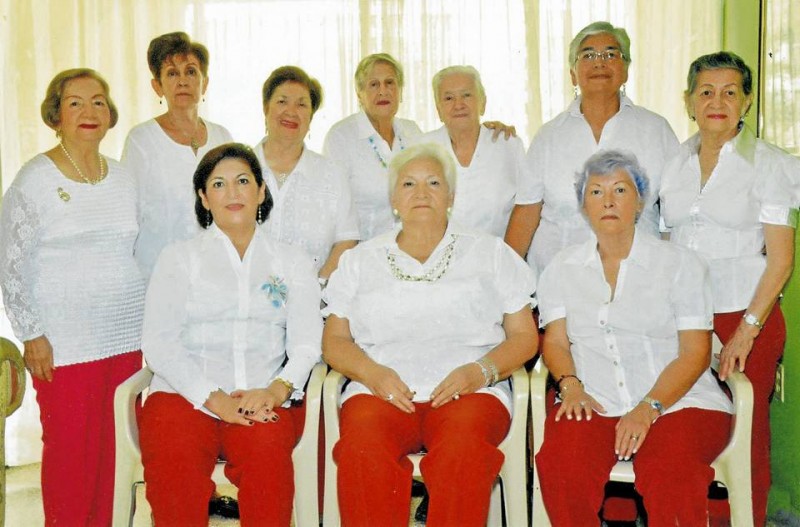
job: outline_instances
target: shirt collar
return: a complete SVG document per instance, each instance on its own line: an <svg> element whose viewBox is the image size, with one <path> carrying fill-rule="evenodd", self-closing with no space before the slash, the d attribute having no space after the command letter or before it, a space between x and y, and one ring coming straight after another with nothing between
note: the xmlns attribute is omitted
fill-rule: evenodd
<svg viewBox="0 0 800 527"><path fill-rule="evenodd" d="M362 110L357 113L356 121L358 128L358 135L359 139L366 139L373 136L373 135L377 135L377 132L373 126L365 112Z"/></svg>
<svg viewBox="0 0 800 527"><path fill-rule="evenodd" d="M253 150L262 168L262 171L271 171L264 155L263 147L268 137L266 134L259 143L255 146ZM302 174L310 161L309 162L308 148L304 141L300 158L292 171L293 175L295 173ZM266 180L266 174L263 174L263 175Z"/></svg>
<svg viewBox="0 0 800 527"><path fill-rule="evenodd" d="M591 267L602 268L602 264L597 247L597 240L592 232L590 239L586 242L578 246L574 252L566 259L566 263L576 265L582 265L586 267ZM629 253L625 261L631 262L644 268L648 268L651 263L651 257L650 252L647 248L648 243L645 237L650 236L637 227L634 234L634 239Z"/></svg>
<svg viewBox="0 0 800 527"><path fill-rule="evenodd" d="M731 152L736 154L752 165L754 161L756 146L756 138L751 128L745 124L736 136L735 136L723 145L721 152L726 154ZM701 142L700 133L698 132L688 139L686 143L692 155L698 155Z"/></svg>
<svg viewBox="0 0 800 527"><path fill-rule="evenodd" d="M582 95L580 95L571 102L568 108L569 113L574 116L578 117L582 117L582 113L580 107L582 99ZM620 108L618 112L619 113L623 112L623 108L630 107L634 107L632 100L625 95L620 94Z"/></svg>
<svg viewBox="0 0 800 527"><path fill-rule="evenodd" d="M451 241L451 235L458 236L477 237L479 234L452 221L449 221L444 236L432 253L436 253L440 248ZM391 231L386 232L376 237L375 242L381 247L388 249L399 250L396 239L402 227L402 223L398 222Z"/></svg>

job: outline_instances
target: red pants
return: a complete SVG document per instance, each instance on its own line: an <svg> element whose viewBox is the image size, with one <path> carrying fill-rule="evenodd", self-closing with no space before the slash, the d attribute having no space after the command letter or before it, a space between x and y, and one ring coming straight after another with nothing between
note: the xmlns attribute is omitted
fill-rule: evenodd
<svg viewBox="0 0 800 527"><path fill-rule="evenodd" d="M726 445L730 434L731 416L722 412L689 408L662 416L651 428L642 446L633 459L636 476L636 489L642 495L650 527L673 526L706 526L708 521L707 494L715 472L709 466ZM598 514L603 502L605 485L612 467L618 461L614 452L615 427L619 419L594 415L591 421L554 420L555 412L550 412L546 421L544 442L536 460L545 505L553 527L575 526L582 527L600 524Z"/></svg>
<svg viewBox="0 0 800 527"><path fill-rule="evenodd" d="M220 455L227 460L225 474L239 490L238 497L242 525L286 526L290 524L294 493L294 475L291 455L300 433L292 414L294 409L276 408L280 420L276 423L257 423L251 426L228 424L195 409L188 401L178 394L158 392L147 398L142 413L140 428L140 442L146 487L146 495L152 509L156 526L208 526L208 502L215 488L211 475Z"/></svg>
<svg viewBox="0 0 800 527"><path fill-rule="evenodd" d="M783 354L786 337L785 323L780 307L776 304L765 322L763 330L756 339L746 362L744 372L752 384L754 395L751 458L754 525L759 527L765 525L768 497L771 483L770 464L770 436L769 407L774 389L777 364ZM723 345L732 337L741 321L744 311L716 314L714 318L714 330Z"/></svg>
<svg viewBox="0 0 800 527"><path fill-rule="evenodd" d="M484 526L487 518L491 491L504 460L503 455L496 447L506 437L510 423L509 413L497 398L488 394L471 394L433 410L428 403L415 403L416 413L406 414L387 402L370 395L355 395L343 405L340 424L341 438L334 448L333 454L338 466L338 493L342 522L345 527L358 526L407 527L409 519L413 465L406 455L428 449L419 466L431 499L427 523L428 527L449 526Z"/></svg>
<svg viewBox="0 0 800 527"><path fill-rule="evenodd" d="M57 367L50 382L33 379L43 432L41 483L46 526L107 526L111 525L114 486L115 442L113 400L116 387L142 367L142 354L138 351L86 363Z"/></svg>

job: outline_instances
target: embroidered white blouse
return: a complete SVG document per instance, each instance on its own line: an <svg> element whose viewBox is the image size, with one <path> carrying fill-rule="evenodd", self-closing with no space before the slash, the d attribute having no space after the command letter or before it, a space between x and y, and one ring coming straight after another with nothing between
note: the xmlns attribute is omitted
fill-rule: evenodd
<svg viewBox="0 0 800 527"><path fill-rule="evenodd" d="M524 148L520 139L515 137L492 142L493 131L481 125L477 146L469 166L463 167L457 161L446 127L442 127L434 131L426 133L413 140L414 143L434 142L443 145L452 155L457 167L457 183L451 219L455 222L466 227L484 231L501 238L505 236L507 225L514 205L526 205L540 202L542 198L539 186L533 183L526 161Z"/></svg>
<svg viewBox="0 0 800 527"><path fill-rule="evenodd" d="M629 98L621 96L619 112L606 123L599 142L595 141L591 128L580 110L581 97L571 103L568 109L543 126L532 141L527 156L529 166L543 199L541 218L528 255L528 261L539 273L562 248L589 239L592 231L579 208L574 186L576 173L580 171L588 158L601 149L621 149L634 153L650 179L650 194L640 220L640 228L657 236L659 214L656 205L663 166L677 151L679 143L669 124L663 117L633 104Z"/></svg>
<svg viewBox="0 0 800 527"><path fill-rule="evenodd" d="M670 231L671 241L697 251L709 264L715 312L722 313L743 310L748 306L766 266L766 258L762 252L764 245L763 224L785 225L796 228L797 216L792 210L793 198L787 175L800 173L800 161L776 147L758 139L747 126L736 137L724 145L715 168L704 187L700 188L701 177L698 153L700 138L697 134L682 144L678 155L668 163L664 173L660 195L664 227Z"/></svg>
<svg viewBox="0 0 800 527"><path fill-rule="evenodd" d="M170 243L191 238L202 230L196 219L194 208L195 196L193 185L193 174L199 162L208 151L221 144L233 141L231 135L223 126L204 120L208 136L206 144L201 147L195 155L190 146L181 145L172 140L155 120L151 119L132 128L127 137L121 159L137 182L139 199L139 220L140 232L136 241L135 255L145 279L149 278L158 256L162 249Z"/></svg>
<svg viewBox="0 0 800 527"><path fill-rule="evenodd" d="M262 169L263 175L273 200L273 207L264 226L273 239L304 248L311 257L317 272L326 262L334 244L342 241L359 239L358 219L348 181L341 167L336 163L304 147L298 163L285 183L280 187L264 156L263 147L266 137L253 149Z"/></svg>
<svg viewBox="0 0 800 527"><path fill-rule="evenodd" d="M133 256L133 246L137 231L135 182L119 163L107 158L108 176L96 185L74 182L62 174L49 157L39 154L24 165L5 194L0 220L0 279L5 307L15 335L21 342L45 335L52 345L55 366L88 362L139 349L145 285Z"/></svg>
<svg viewBox="0 0 800 527"><path fill-rule="evenodd" d="M220 388L229 394L232 390L266 387L278 376L290 382L297 388L291 398L298 399L313 366L320 361L322 321L319 311L320 299L319 286L311 261L302 249L271 240L261 229L257 230L242 260L227 236L213 224L208 230L189 240L170 245L162 253L154 269L147 292L142 347L146 361L155 374L149 389L180 394L200 410L211 393Z"/></svg>
<svg viewBox="0 0 800 527"><path fill-rule="evenodd" d="M394 369L415 394L416 402L428 401L434 388L456 367L477 360L504 340L503 317L530 305L535 288L535 277L525 262L499 238L472 230L463 229L451 222L443 238L426 262L422 264L399 249L396 240L399 226L344 253L323 294L328 305L322 313L348 319L354 341L375 361ZM449 266L441 278L433 282L402 281L394 275L387 256L394 255L397 267L405 274L420 276L438 265L452 243L454 247ZM510 391L507 381L479 391L495 395L510 411ZM371 393L364 385L352 381L344 391L342 401L356 394Z"/></svg>
<svg viewBox="0 0 800 527"><path fill-rule="evenodd" d="M678 332L684 330L710 330L713 325L713 309L707 269L703 261L691 251L644 233L637 229L629 256L621 262L615 292L606 281L595 239L565 249L556 256L541 275L537 295L542 328L554 320L565 319L576 375L583 381L586 392L597 400L607 411L606 416L621 416L633 409L652 388L661 372L678 356L679 347ZM690 407L732 412L732 405L720 389L712 373L708 369L681 399L666 411L671 412Z"/></svg>
<svg viewBox="0 0 800 527"><path fill-rule="evenodd" d="M394 144L390 146L376 131L362 110L333 125L326 136L323 151L325 156L338 162L343 166L349 179L352 193L358 214L361 240L367 240L392 228L395 222L389 201L389 194L387 168L394 154L402 150L410 144L411 139L420 134L420 128L412 121L395 117L393 126L395 134Z"/></svg>

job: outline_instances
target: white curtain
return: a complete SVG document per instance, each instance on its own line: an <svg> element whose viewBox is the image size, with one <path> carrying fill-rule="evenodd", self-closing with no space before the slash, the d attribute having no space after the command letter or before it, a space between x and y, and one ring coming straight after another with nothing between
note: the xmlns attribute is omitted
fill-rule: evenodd
<svg viewBox="0 0 800 527"><path fill-rule="evenodd" d="M60 70L81 66L96 68L109 81L121 118L102 144L103 153L118 158L129 128L164 111L151 88L145 49L153 36L182 29L210 49L210 84L201 111L204 116L229 128L237 140L254 145L264 132L260 93L262 83L276 66L296 63L322 82L326 98L312 124L308 145L318 151L330 125L357 110L352 75L361 56L381 50L393 54L405 65L406 83L399 115L416 120L425 131L439 126L429 82L435 71L452 64L471 64L481 72L488 97L485 119L515 124L526 145L540 125L564 109L573 96L565 56L571 36L592 20L606 20L627 28L632 40L633 62L626 91L635 102L667 117L681 140L692 133L681 102L689 61L721 47L722 0L674 0L657 2L638 0L89 0L0 0L0 153L0 177L5 191L21 165L35 154L54 146L55 136L42 122L38 110L48 82ZM39 435L33 391L18 416L13 417L7 432L7 462L14 465L36 459ZM8 326L0 324L3 336L9 336Z"/></svg>
<svg viewBox="0 0 800 527"><path fill-rule="evenodd" d="M796 36L800 23L800 5L794 0L771 0L766 3L765 17L764 54L764 72L762 98L761 128L764 139L779 145L796 155L800 155L800 40Z"/></svg>

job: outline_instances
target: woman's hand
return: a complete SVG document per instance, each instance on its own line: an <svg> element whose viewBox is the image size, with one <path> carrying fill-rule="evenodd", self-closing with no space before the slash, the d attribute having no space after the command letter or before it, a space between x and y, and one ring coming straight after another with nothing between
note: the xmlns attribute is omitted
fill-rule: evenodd
<svg viewBox="0 0 800 527"><path fill-rule="evenodd" d="M629 460L633 454L635 454L644 442L651 426L658 415L657 411L644 402L640 403L629 412L620 418L616 426L615 452L619 460Z"/></svg>
<svg viewBox="0 0 800 527"><path fill-rule="evenodd" d="M414 393L408 387L394 370L388 367L375 363L368 368L363 380L363 384L369 388L373 395L385 400L407 413L413 413L415 409L413 402Z"/></svg>
<svg viewBox="0 0 800 527"><path fill-rule="evenodd" d="M485 386L486 380L479 365L473 362L457 367L446 376L437 386L431 394L432 407L437 408L464 395L475 392Z"/></svg>
<svg viewBox="0 0 800 527"><path fill-rule="evenodd" d="M33 377L44 381L51 382L55 368L53 364L53 349L47 337L43 335L24 342L24 360L26 367Z"/></svg>
<svg viewBox="0 0 800 527"><path fill-rule="evenodd" d="M585 415L586 421L591 420L593 411L602 414L607 411L596 400L585 392L581 384L576 383L569 386L568 390L562 392L561 397L562 401L555 416L555 420L559 421L563 415L569 420L575 418L576 421L581 421Z"/></svg>
<svg viewBox="0 0 800 527"><path fill-rule="evenodd" d="M720 366L719 367L719 376L720 380L725 381L730 374L738 367L738 371L744 372L747 359L752 349L753 343L759 332L758 328L741 322L733 335L723 347L719 355Z"/></svg>
<svg viewBox="0 0 800 527"><path fill-rule="evenodd" d="M252 425L254 420L245 418L244 414L239 411L239 399L235 398L221 390L217 390L211 394L205 402L203 406L219 417L223 421L231 424L248 425Z"/></svg>
<svg viewBox="0 0 800 527"><path fill-rule="evenodd" d="M275 422L279 420L279 415L274 412L274 408L279 407L287 400L291 393L288 387L278 381L274 381L266 388L261 389L237 390L231 393L231 397L238 401L239 406L237 411L247 419L254 421L259 421L264 422L268 421Z"/></svg>
<svg viewBox="0 0 800 527"><path fill-rule="evenodd" d="M504 139L507 140L511 137L516 137L517 136L515 127L512 125L506 125L499 121L488 121L484 123L483 122L483 126L493 131L492 140L495 143L501 134L504 135Z"/></svg>

